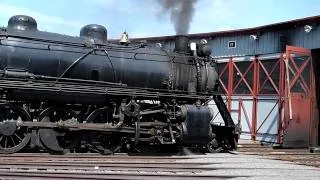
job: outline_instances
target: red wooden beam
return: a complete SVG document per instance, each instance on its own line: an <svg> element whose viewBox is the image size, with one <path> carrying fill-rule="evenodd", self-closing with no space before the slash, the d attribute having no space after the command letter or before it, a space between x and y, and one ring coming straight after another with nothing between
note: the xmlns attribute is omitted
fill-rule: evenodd
<svg viewBox="0 0 320 180"><path fill-rule="evenodd" d="M294 67L297 72L294 77L295 78L291 81L290 85L290 89L292 88L298 79L300 79L302 82L301 86L305 89L306 93L310 91L310 81L308 86L307 82L306 84L304 77L302 77L302 73L303 71L306 67L311 61L311 57L308 58L303 64L300 68L298 67L294 61L291 56L289 58L292 63Z"/></svg>
<svg viewBox="0 0 320 180"><path fill-rule="evenodd" d="M236 69L239 74L241 78L240 79L234 87L233 91L235 91L238 87L242 81L243 81L251 92L252 93L253 93L252 90L252 86L251 88L248 82L245 78L246 75L253 66L253 61L247 68L247 69L242 75L242 73L235 63L234 64L235 69Z"/></svg>
<svg viewBox="0 0 320 180"><path fill-rule="evenodd" d="M254 59L253 64L254 62L254 69L253 86L253 100L252 117L252 139L254 140L256 139L257 119L257 100L259 80L259 70L258 59L257 55Z"/></svg>
<svg viewBox="0 0 320 180"><path fill-rule="evenodd" d="M283 142L283 125L284 119L282 115L282 112L284 107L284 103L283 96L285 95L284 90L285 77L284 64L283 53L280 54L279 63L280 68L279 79L279 93L278 100L279 98L278 113L278 133L277 142L280 144L284 143Z"/></svg>
<svg viewBox="0 0 320 180"><path fill-rule="evenodd" d="M228 88L227 90L228 84L224 84L224 83L221 79L222 76L228 68L228 63L225 63L224 67L220 73L219 74L219 80L220 84L227 95L228 93Z"/></svg>
<svg viewBox="0 0 320 180"><path fill-rule="evenodd" d="M229 59L228 66L229 70L228 81L228 90L227 94L228 98L228 109L230 113L232 108L231 106L232 104L231 99L233 87L233 60L231 56Z"/></svg>
<svg viewBox="0 0 320 180"><path fill-rule="evenodd" d="M262 85L259 88L258 92L260 92L260 88L261 90L265 85L268 80L269 80L273 87L279 96L279 92L278 88L274 82L271 76L272 74L275 70L278 65L279 61L275 63L271 71L269 72L267 71L265 67L261 61L258 62L258 63L265 73L267 77L264 81Z"/></svg>

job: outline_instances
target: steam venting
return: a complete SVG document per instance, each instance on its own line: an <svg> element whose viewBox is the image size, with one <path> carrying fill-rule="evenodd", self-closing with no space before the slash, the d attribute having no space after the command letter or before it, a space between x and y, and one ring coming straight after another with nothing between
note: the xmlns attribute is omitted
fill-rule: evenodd
<svg viewBox="0 0 320 180"><path fill-rule="evenodd" d="M189 30L190 24L192 20L195 9L194 5L198 1L196 0L158 0L159 4L163 7L163 12L169 12L171 16L171 21L174 26L177 35L182 35L187 34Z"/></svg>

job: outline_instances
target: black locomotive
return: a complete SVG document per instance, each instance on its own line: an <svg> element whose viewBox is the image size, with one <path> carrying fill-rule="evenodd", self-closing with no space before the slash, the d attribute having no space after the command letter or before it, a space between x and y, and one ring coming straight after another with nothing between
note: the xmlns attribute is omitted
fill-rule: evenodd
<svg viewBox="0 0 320 180"><path fill-rule="evenodd" d="M198 43L196 49L190 50L189 39L185 36L177 36L174 52L168 52L160 48L152 48L144 43L110 43L107 38L107 30L101 25L87 25L80 30L80 37L74 37L41 31L37 30L37 24L33 17L19 15L11 17L7 27L0 30L0 153L14 153L26 147L44 147L50 152L87 151L97 151L103 153L108 153L124 151L142 151L145 147L184 146L207 150L211 152L236 149L237 134L235 125L221 97L217 92L218 75L215 69L215 63L210 57L210 48L204 43ZM224 126L210 124L214 114L207 104L210 100L214 100L224 120Z"/></svg>

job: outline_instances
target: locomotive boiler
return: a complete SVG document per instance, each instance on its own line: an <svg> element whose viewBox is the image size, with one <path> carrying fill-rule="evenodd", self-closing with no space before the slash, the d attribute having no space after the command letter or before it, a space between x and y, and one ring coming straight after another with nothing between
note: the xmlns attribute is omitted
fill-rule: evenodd
<svg viewBox="0 0 320 180"><path fill-rule="evenodd" d="M130 151L144 151L145 147L152 147L183 146L206 150L212 152L235 149L238 137L235 126L221 96L217 93L218 79L215 62L210 57L211 52L209 46L205 43L193 43L191 47L187 36L177 36L174 51L170 52L160 48L153 48L144 43L116 43L108 41L106 28L100 25L91 24L83 27L80 31L80 37L74 37L53 33L38 31L36 20L28 16L18 15L10 18L7 27L0 29L0 153L14 153L26 147L42 147L53 153L75 151L94 151L102 153L108 153ZM214 113L220 113L224 121L224 125L215 125L211 123ZM214 100L220 112L214 112L208 106L209 100Z"/></svg>

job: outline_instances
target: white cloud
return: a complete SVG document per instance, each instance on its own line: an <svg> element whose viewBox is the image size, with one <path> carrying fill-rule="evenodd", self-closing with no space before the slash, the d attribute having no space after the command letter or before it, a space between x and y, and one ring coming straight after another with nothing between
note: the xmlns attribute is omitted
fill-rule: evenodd
<svg viewBox="0 0 320 180"><path fill-rule="evenodd" d="M11 16L18 15L27 15L32 17L35 18L38 23L38 26L40 30L50 31L54 29L51 27L59 26L63 25L71 28L75 28L79 29L83 24L83 23L77 21L69 20L56 16L51 16L44 14L25 8L18 7L0 3L0 18L2 19L6 19L8 20ZM6 24L2 24L5 25L6 27Z"/></svg>

